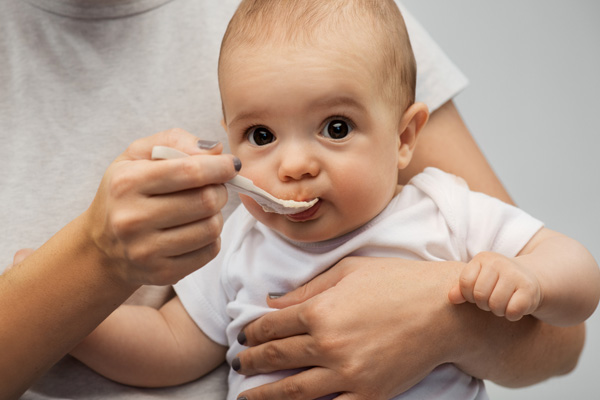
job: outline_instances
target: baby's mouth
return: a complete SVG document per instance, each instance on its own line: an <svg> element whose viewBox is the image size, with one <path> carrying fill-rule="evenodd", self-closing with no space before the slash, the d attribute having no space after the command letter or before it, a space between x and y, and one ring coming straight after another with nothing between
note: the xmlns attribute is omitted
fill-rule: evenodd
<svg viewBox="0 0 600 400"><path fill-rule="evenodd" d="M298 213L285 215L291 220L299 222L306 221L310 219L316 214L319 209L321 205L322 201L320 198L312 207L304 211Z"/></svg>

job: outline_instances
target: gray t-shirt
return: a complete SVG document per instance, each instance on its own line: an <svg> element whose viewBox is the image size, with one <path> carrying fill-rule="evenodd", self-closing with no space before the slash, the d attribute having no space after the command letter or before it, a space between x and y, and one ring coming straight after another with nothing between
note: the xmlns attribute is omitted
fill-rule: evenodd
<svg viewBox="0 0 600 400"><path fill-rule="evenodd" d="M135 139L177 126L205 139L226 141L225 133L220 124L221 108L217 83L217 60L221 38L239 0L4 0L0 15L0 221L6 234L0 242L0 270L11 263L13 254L22 247L38 247L89 206L106 167ZM225 385L228 367L224 365L209 375L195 382L174 388L158 389L131 388L108 381L70 357L65 357L24 395L22 399L130 399L147 398L184 399L188 398L223 399L226 393ZM410 15L405 14L419 69L417 96L434 110L466 86L466 80ZM234 195L224 214L229 214L237 202Z"/></svg>

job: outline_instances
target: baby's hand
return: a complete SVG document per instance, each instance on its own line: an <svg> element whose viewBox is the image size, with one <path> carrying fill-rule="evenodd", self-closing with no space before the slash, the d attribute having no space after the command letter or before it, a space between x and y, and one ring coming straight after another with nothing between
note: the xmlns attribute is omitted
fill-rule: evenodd
<svg viewBox="0 0 600 400"><path fill-rule="evenodd" d="M466 266L461 273L459 283L450 290L448 297L453 304L460 304L466 302L475 303L480 309L493 312L497 316L503 316L512 321L516 321L529 314L533 313L540 305L542 297L539 281L533 272L520 266L515 260L492 252L483 252L476 255Z"/></svg>

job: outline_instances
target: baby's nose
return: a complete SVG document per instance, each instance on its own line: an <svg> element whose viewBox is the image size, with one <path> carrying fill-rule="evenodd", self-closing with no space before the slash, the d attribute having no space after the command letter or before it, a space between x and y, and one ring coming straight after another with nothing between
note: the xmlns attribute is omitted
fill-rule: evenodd
<svg viewBox="0 0 600 400"><path fill-rule="evenodd" d="M314 154L307 146L289 146L288 149L281 154L281 157L279 169L279 178L283 181L305 179L317 176L320 170L319 163Z"/></svg>

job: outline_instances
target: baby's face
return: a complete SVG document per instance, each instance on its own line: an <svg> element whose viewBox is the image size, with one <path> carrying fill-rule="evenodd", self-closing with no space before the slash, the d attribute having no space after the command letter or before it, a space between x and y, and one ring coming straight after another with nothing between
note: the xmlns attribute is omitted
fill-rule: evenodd
<svg viewBox="0 0 600 400"><path fill-rule="evenodd" d="M237 50L221 71L221 90L231 151L242 160L241 175L250 178L260 187L280 198L303 201L318 197L320 201L312 209L296 215L287 216L264 212L254 200L242 195L243 204L262 223L297 241L319 241L337 237L362 225L378 214L394 195L397 186L399 135L399 116L382 97L373 81L373 63L344 50L344 43L340 43L335 50L310 47L289 49L268 47Z"/></svg>

